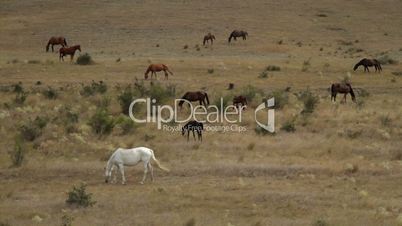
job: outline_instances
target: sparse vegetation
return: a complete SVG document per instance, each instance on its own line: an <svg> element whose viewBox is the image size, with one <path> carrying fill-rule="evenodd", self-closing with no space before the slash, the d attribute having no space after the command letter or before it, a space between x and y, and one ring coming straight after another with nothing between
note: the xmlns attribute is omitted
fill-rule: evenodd
<svg viewBox="0 0 402 226"><path fill-rule="evenodd" d="M392 58L388 55L383 55L379 57L378 56L378 60L381 64L385 65L389 64L393 65L394 64L398 64L398 61Z"/></svg>
<svg viewBox="0 0 402 226"><path fill-rule="evenodd" d="M118 96L118 101L119 101L122 113L126 115L129 115L129 109L132 102L136 97L136 93L130 88L132 87L128 87L119 95ZM138 105L134 105L132 110L134 111L137 109L138 109ZM136 108L134 108L135 106Z"/></svg>
<svg viewBox="0 0 402 226"><path fill-rule="evenodd" d="M88 123L92 128L93 132L99 135L107 135L111 133L115 125L115 121L111 115L110 116L107 110L103 108L99 108L96 112L90 119Z"/></svg>
<svg viewBox="0 0 402 226"><path fill-rule="evenodd" d="M47 88L44 92L43 90L43 95L48 99L56 99L58 96L58 92L56 90L49 86L48 89Z"/></svg>
<svg viewBox="0 0 402 226"><path fill-rule="evenodd" d="M268 71L279 71L282 69L278 66L274 65L271 65L267 66L265 70Z"/></svg>
<svg viewBox="0 0 402 226"><path fill-rule="evenodd" d="M76 59L76 64L81 65L89 65L94 64L94 62L92 58L89 53L85 53L83 54L78 56L77 61Z"/></svg>
<svg viewBox="0 0 402 226"><path fill-rule="evenodd" d="M319 97L314 94L309 90L311 89L308 89L302 92L298 95L298 99L303 102L303 105L304 107L301 113L304 114L308 114L313 113L313 112L317 105L319 101Z"/></svg>
<svg viewBox="0 0 402 226"><path fill-rule="evenodd" d="M288 132L295 132L296 130L295 125L295 121L296 120L292 119L287 121L282 125L281 130Z"/></svg>
<svg viewBox="0 0 402 226"><path fill-rule="evenodd" d="M22 140L18 137L17 137L15 141L14 149L9 152L10 157L12 162L12 166L14 167L18 167L21 166L24 161L25 157L25 151L26 153L25 147Z"/></svg>
<svg viewBox="0 0 402 226"><path fill-rule="evenodd" d="M275 104L273 108L278 109L282 109L287 103L288 105L288 98L289 100L288 94L287 92L282 90L272 92L269 96L268 99L273 97L275 102ZM266 101L265 99L264 102Z"/></svg>
<svg viewBox="0 0 402 226"><path fill-rule="evenodd" d="M19 128L20 133L22 137L23 138L27 141L33 141L37 138L42 134L42 129L47 125L48 121L48 119L44 117L40 117L38 116L34 121L30 120L28 121Z"/></svg>
<svg viewBox="0 0 402 226"><path fill-rule="evenodd" d="M211 68L206 71L210 74L213 74L214 73L214 69L212 68Z"/></svg>
<svg viewBox="0 0 402 226"><path fill-rule="evenodd" d="M92 195L91 193L87 193L85 184L82 184L78 186L73 186L72 190L69 192L68 193L68 197L66 201L67 204L71 206L81 207L85 207L84 208L93 206L96 202L92 200Z"/></svg>

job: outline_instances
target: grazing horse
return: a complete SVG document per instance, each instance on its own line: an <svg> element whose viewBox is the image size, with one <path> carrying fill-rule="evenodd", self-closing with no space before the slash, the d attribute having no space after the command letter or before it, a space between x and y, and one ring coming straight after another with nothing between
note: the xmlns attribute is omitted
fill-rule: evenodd
<svg viewBox="0 0 402 226"><path fill-rule="evenodd" d="M62 47L67 47L67 43L65 38L63 37L51 37L48 42L46 48L46 52L50 51L49 50L49 48L50 44L52 48L52 52L54 52L54 45L62 45Z"/></svg>
<svg viewBox="0 0 402 226"><path fill-rule="evenodd" d="M140 162L144 162L144 173L142 181L139 183L143 184L145 182L147 175L149 169L151 173L151 180L153 181L154 178L153 173L153 168L151 164L151 159L155 162L157 167L164 171L169 172L168 168L161 166L159 162L155 157L153 150L145 147L138 147L129 149L118 148L111 156L108 161L106 166L105 179L105 183L108 183L112 175L114 168L117 167L120 171L122 179L122 184L126 184L126 180L124 174L124 166L135 166ZM116 174L112 182L116 182Z"/></svg>
<svg viewBox="0 0 402 226"><path fill-rule="evenodd" d="M354 66L353 71L357 70L358 67L362 65L363 67L364 65L364 70L366 73L366 69L368 73L369 71L369 67L375 67L375 71L378 72L382 71L382 69L381 65L379 61L375 59L369 59L365 58L361 60Z"/></svg>
<svg viewBox="0 0 402 226"><path fill-rule="evenodd" d="M204 46L207 42L208 44L210 39L211 42L211 45L213 45L213 40L215 40L215 36L210 33L208 33L208 34L204 36L203 43Z"/></svg>
<svg viewBox="0 0 402 226"><path fill-rule="evenodd" d="M157 75L156 72L164 71L165 75L165 79L168 79L168 71L172 76L173 74L165 64L151 64L147 69L144 75L145 75L145 79L148 79L148 75L150 71L151 73L151 78L152 80L154 74L155 76L156 80L157 79Z"/></svg>
<svg viewBox="0 0 402 226"><path fill-rule="evenodd" d="M247 101L246 97L239 95L241 96L235 96L233 99L233 105L239 109L240 110L246 109L248 103L247 102Z"/></svg>
<svg viewBox="0 0 402 226"><path fill-rule="evenodd" d="M189 137L190 131L192 131L194 140L196 140L195 136L195 132L196 132L198 136L198 140L202 142L202 135L203 127L203 123L192 120L185 124L182 128L182 134L184 137L186 130L187 132L187 141L189 141Z"/></svg>
<svg viewBox="0 0 402 226"><path fill-rule="evenodd" d="M229 44L230 43L232 38L234 38L234 40L237 40L237 37L242 37L244 41L245 40L246 40L247 35L248 37L248 33L246 31L240 30L242 31L236 30L234 30L230 35L228 39Z"/></svg>
<svg viewBox="0 0 402 226"><path fill-rule="evenodd" d="M179 102L179 106L182 107L183 103L186 101L190 102L199 101L200 105L204 105L206 108L209 104L209 100L208 96L206 92L198 91L194 92L186 92L183 96Z"/></svg>
<svg viewBox="0 0 402 226"><path fill-rule="evenodd" d="M337 93L343 93L344 95L344 101L346 104L346 97L349 92L351 96L353 102L356 102L356 100L354 92L350 84L348 83L336 83L331 85L331 101L336 101L336 97Z"/></svg>
<svg viewBox="0 0 402 226"><path fill-rule="evenodd" d="M81 53L81 50L80 45L77 45L69 47L64 47L60 48L59 53L59 58L60 62L62 59L64 62L64 56L69 55L71 56L71 60L69 61L73 61L74 53L75 55L76 50L79 50Z"/></svg>

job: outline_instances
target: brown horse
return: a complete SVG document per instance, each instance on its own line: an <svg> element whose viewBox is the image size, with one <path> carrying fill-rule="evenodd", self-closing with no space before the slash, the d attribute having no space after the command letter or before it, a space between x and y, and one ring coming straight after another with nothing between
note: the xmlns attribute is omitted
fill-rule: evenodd
<svg viewBox="0 0 402 226"><path fill-rule="evenodd" d="M369 59L365 58L361 60L354 66L353 71L357 70L358 67L362 65L363 67L364 65L364 70L366 73L366 69L368 73L369 71L369 67L375 67L375 71L378 72L382 71L382 69L381 65L379 61L375 59Z"/></svg>
<svg viewBox="0 0 402 226"><path fill-rule="evenodd" d="M155 76L156 80L157 79L157 75L156 72L164 71L165 75L165 79L168 79L168 71L172 76L173 74L165 64L151 64L147 69L144 75L145 79L148 79L148 75L150 71L151 73L151 78L152 80L154 74Z"/></svg>
<svg viewBox="0 0 402 226"><path fill-rule="evenodd" d="M246 40L247 35L248 37L248 33L246 31L240 30L242 31L236 30L234 30L230 35L228 39L229 44L230 43L232 38L234 38L234 40L237 40L237 37L242 37L244 41L245 40Z"/></svg>
<svg viewBox="0 0 402 226"><path fill-rule="evenodd" d="M244 109L246 108L248 103L247 104L247 100L246 97L239 95L241 96L235 96L233 99L233 105L236 107L240 110Z"/></svg>
<svg viewBox="0 0 402 226"><path fill-rule="evenodd" d="M59 53L59 58L60 62L62 59L64 62L64 56L69 55L71 56L71 61L73 61L74 53L75 55L76 50L79 50L81 53L81 50L80 45L76 45L74 46L68 47L64 47L60 48Z"/></svg>
<svg viewBox="0 0 402 226"><path fill-rule="evenodd" d="M196 132L198 136L198 140L201 141L202 141L202 132L204 128L202 122L198 122L193 120L185 124L182 128L182 135L184 136L187 130L187 141L189 141L189 137L190 131L192 131L194 140L196 140L195 136L195 132Z"/></svg>
<svg viewBox="0 0 402 226"><path fill-rule="evenodd" d="M46 48L46 52L50 51L49 50L49 48L50 44L52 48L52 52L54 52L54 45L62 45L62 47L67 47L67 43L65 38L63 37L51 37L48 42Z"/></svg>
<svg viewBox="0 0 402 226"><path fill-rule="evenodd" d="M331 85L331 102L333 99L334 103L336 101L336 97L337 93L343 93L344 95L344 101L346 104L346 97L349 92L351 96L353 102L356 102L356 100L354 92L350 84L348 83L336 83Z"/></svg>
<svg viewBox="0 0 402 226"><path fill-rule="evenodd" d="M183 96L179 102L179 106L182 107L182 106L185 101L186 100L190 102L199 101L200 105L204 105L206 108L209 104L209 100L208 96L206 92L198 91L194 92L186 92Z"/></svg>
<svg viewBox="0 0 402 226"><path fill-rule="evenodd" d="M204 44L209 43L209 39L211 41L211 45L213 45L213 40L215 40L215 36L210 33L208 33L208 34L204 36L203 45L206 45Z"/></svg>

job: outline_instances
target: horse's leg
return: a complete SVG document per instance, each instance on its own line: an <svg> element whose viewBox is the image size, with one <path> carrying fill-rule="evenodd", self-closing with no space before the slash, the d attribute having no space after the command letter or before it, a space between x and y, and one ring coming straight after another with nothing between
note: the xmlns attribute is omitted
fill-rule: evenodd
<svg viewBox="0 0 402 226"><path fill-rule="evenodd" d="M151 164L151 162L149 162L148 165L149 170L150 170L151 176L151 180L153 183L154 179L153 168Z"/></svg>
<svg viewBox="0 0 402 226"><path fill-rule="evenodd" d="M115 166L114 164L111 168L111 169L110 173L113 178L111 183L114 184L117 182L117 171L113 176L113 173Z"/></svg>
<svg viewBox="0 0 402 226"><path fill-rule="evenodd" d="M144 173L142 181L141 180L140 184L144 184L144 182L145 182L148 171L148 163L150 162L145 162L144 165Z"/></svg>
<svg viewBox="0 0 402 226"><path fill-rule="evenodd" d="M195 130L194 129L192 130L194 141L196 140L195 134Z"/></svg>
<svg viewBox="0 0 402 226"><path fill-rule="evenodd" d="M122 180L122 184L125 185L126 183L125 175L124 174L124 166L121 162L118 166L119 169L121 174Z"/></svg>
<svg viewBox="0 0 402 226"><path fill-rule="evenodd" d="M52 52L54 52L54 45L52 43Z"/></svg>
<svg viewBox="0 0 402 226"><path fill-rule="evenodd" d="M346 99L347 93L345 93L344 96L344 103L346 103Z"/></svg>
<svg viewBox="0 0 402 226"><path fill-rule="evenodd" d="M187 132L187 141L189 141L189 137L190 129L188 129Z"/></svg>

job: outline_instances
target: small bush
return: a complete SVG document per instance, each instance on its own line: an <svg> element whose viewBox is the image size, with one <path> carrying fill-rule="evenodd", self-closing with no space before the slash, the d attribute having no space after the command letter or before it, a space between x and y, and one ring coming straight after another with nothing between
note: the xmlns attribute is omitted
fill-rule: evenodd
<svg viewBox="0 0 402 226"><path fill-rule="evenodd" d="M20 82L16 84L15 84L11 87L13 87L13 92L18 93L22 93L24 90L21 82Z"/></svg>
<svg viewBox="0 0 402 226"><path fill-rule="evenodd" d="M112 116L110 116L106 109L99 108L96 112L90 119L88 124L92 127L93 132L100 135L106 135L111 133L115 125L115 122Z"/></svg>
<svg viewBox="0 0 402 226"><path fill-rule="evenodd" d="M25 148L21 139L19 138L17 138L15 142L14 149L11 151L9 153L12 163L12 166L17 167L21 166L25 158Z"/></svg>
<svg viewBox="0 0 402 226"><path fill-rule="evenodd" d="M99 108L107 109L110 105L111 101L111 98L109 96L105 96L100 99L96 101L96 106Z"/></svg>
<svg viewBox="0 0 402 226"><path fill-rule="evenodd" d="M302 67L302 72L305 72L309 70L307 69L309 69L311 65L310 60L311 62L311 58L309 59L304 61Z"/></svg>
<svg viewBox="0 0 402 226"><path fill-rule="evenodd" d="M74 205L80 207L88 207L93 206L96 202L92 200L92 195L91 193L87 193L85 184L81 184L80 186L73 186L73 187L72 191L68 192L68 199L67 197L66 203L69 205Z"/></svg>
<svg viewBox="0 0 402 226"><path fill-rule="evenodd" d="M402 71L398 71L396 72L392 72L393 75L398 76L402 76Z"/></svg>
<svg viewBox="0 0 402 226"><path fill-rule="evenodd" d="M136 97L136 96L135 92L130 88L132 87L127 87L119 96L118 94L118 99L121 109L122 113L126 115L129 115L129 108L132 102ZM133 108L132 110L134 111L135 109ZM136 106L135 104L134 107Z"/></svg>
<svg viewBox="0 0 402 226"><path fill-rule="evenodd" d="M360 97L365 98L370 96L370 93L365 89L362 88L358 90L360 91L358 92Z"/></svg>
<svg viewBox="0 0 402 226"><path fill-rule="evenodd" d="M298 99L303 102L304 106L304 107L301 113L304 114L309 114L313 112L319 101L319 97L315 95L308 89L299 94Z"/></svg>
<svg viewBox="0 0 402 226"><path fill-rule="evenodd" d="M281 128L281 130L288 132L294 132L296 131L295 124L295 120L293 119L291 120L289 120L284 123Z"/></svg>
<svg viewBox="0 0 402 226"><path fill-rule="evenodd" d="M27 63L30 64L40 64L40 61L38 60L28 60Z"/></svg>
<svg viewBox="0 0 402 226"><path fill-rule="evenodd" d="M38 117L33 121L29 120L28 122L22 125L19 129L20 132L22 137L23 138L27 141L32 141L39 137L42 133L42 129L47 125L48 121L48 119L43 117Z"/></svg>
<svg viewBox="0 0 402 226"><path fill-rule="evenodd" d="M266 130L258 125L257 125L255 129L255 133L258 135L263 135L261 136L268 135L272 135L272 136L276 135L275 131L274 133L272 133Z"/></svg>
<svg viewBox="0 0 402 226"><path fill-rule="evenodd" d="M19 104L17 105L22 105L26 100L28 96L28 93L26 92L18 92L16 95L15 100L14 98L14 103Z"/></svg>
<svg viewBox="0 0 402 226"><path fill-rule="evenodd" d="M273 97L274 99L275 104L273 108L276 109L281 109L286 105L288 104L288 98L289 100L288 93L289 92L283 91L275 91L268 97L271 98ZM265 102L266 102L265 98L264 101Z"/></svg>
<svg viewBox="0 0 402 226"><path fill-rule="evenodd" d="M266 71L264 71L260 73L258 77L261 78L268 78L268 72Z"/></svg>
<svg viewBox="0 0 402 226"><path fill-rule="evenodd" d="M148 93L148 94L151 99L154 99L158 102L156 103L160 103L164 101L170 97L175 97L176 95L176 89L175 85L169 85L165 87L164 87L159 84L153 84L155 85L151 85L149 90Z"/></svg>
<svg viewBox="0 0 402 226"><path fill-rule="evenodd" d="M66 214L62 216L61 221L61 226L72 226L72 223L74 219L72 216Z"/></svg>
<svg viewBox="0 0 402 226"><path fill-rule="evenodd" d="M81 95L84 96L91 96L97 93L103 94L104 93L107 91L107 84L102 81L97 82L93 81L92 81L91 85L87 85L83 86L81 91L80 92Z"/></svg>
<svg viewBox="0 0 402 226"><path fill-rule="evenodd" d="M265 70L268 71L279 71L282 69L278 66L272 65L269 65L268 68L267 66Z"/></svg>
<svg viewBox="0 0 402 226"><path fill-rule="evenodd" d="M49 88L43 92L43 95L48 99L56 99L58 95L57 91L51 87L47 87Z"/></svg>
<svg viewBox="0 0 402 226"><path fill-rule="evenodd" d="M233 98L233 97L229 95L224 95L226 96L220 96L222 97L220 98L217 98L215 99L214 104L218 109L218 110L222 112L223 111L224 111L226 107L230 105ZM222 102L221 104L221 99L222 98Z"/></svg>
<svg viewBox="0 0 402 226"><path fill-rule="evenodd" d="M312 226L329 226L329 225L325 220L320 218L320 219L315 220L312 224Z"/></svg>
<svg viewBox="0 0 402 226"><path fill-rule="evenodd" d="M94 63L91 56L87 53L85 53L79 56L78 57L76 61L77 64L80 65L90 65Z"/></svg>
<svg viewBox="0 0 402 226"><path fill-rule="evenodd" d="M133 131L135 125L133 120L131 118L122 115L116 120L116 124L120 126L122 130L122 134L124 135L129 133Z"/></svg>
<svg viewBox="0 0 402 226"><path fill-rule="evenodd" d="M380 116L380 119L382 126L387 127L391 125L392 121L392 119L388 116L390 115L384 115Z"/></svg>
<svg viewBox="0 0 402 226"><path fill-rule="evenodd" d="M260 92L257 88L251 85L247 85L249 86L244 87L242 91L241 90L241 95L245 97L246 98L248 102L250 102L255 98L256 94Z"/></svg>
<svg viewBox="0 0 402 226"><path fill-rule="evenodd" d="M211 68L206 71L210 74L213 74L214 73L214 69L212 68Z"/></svg>

